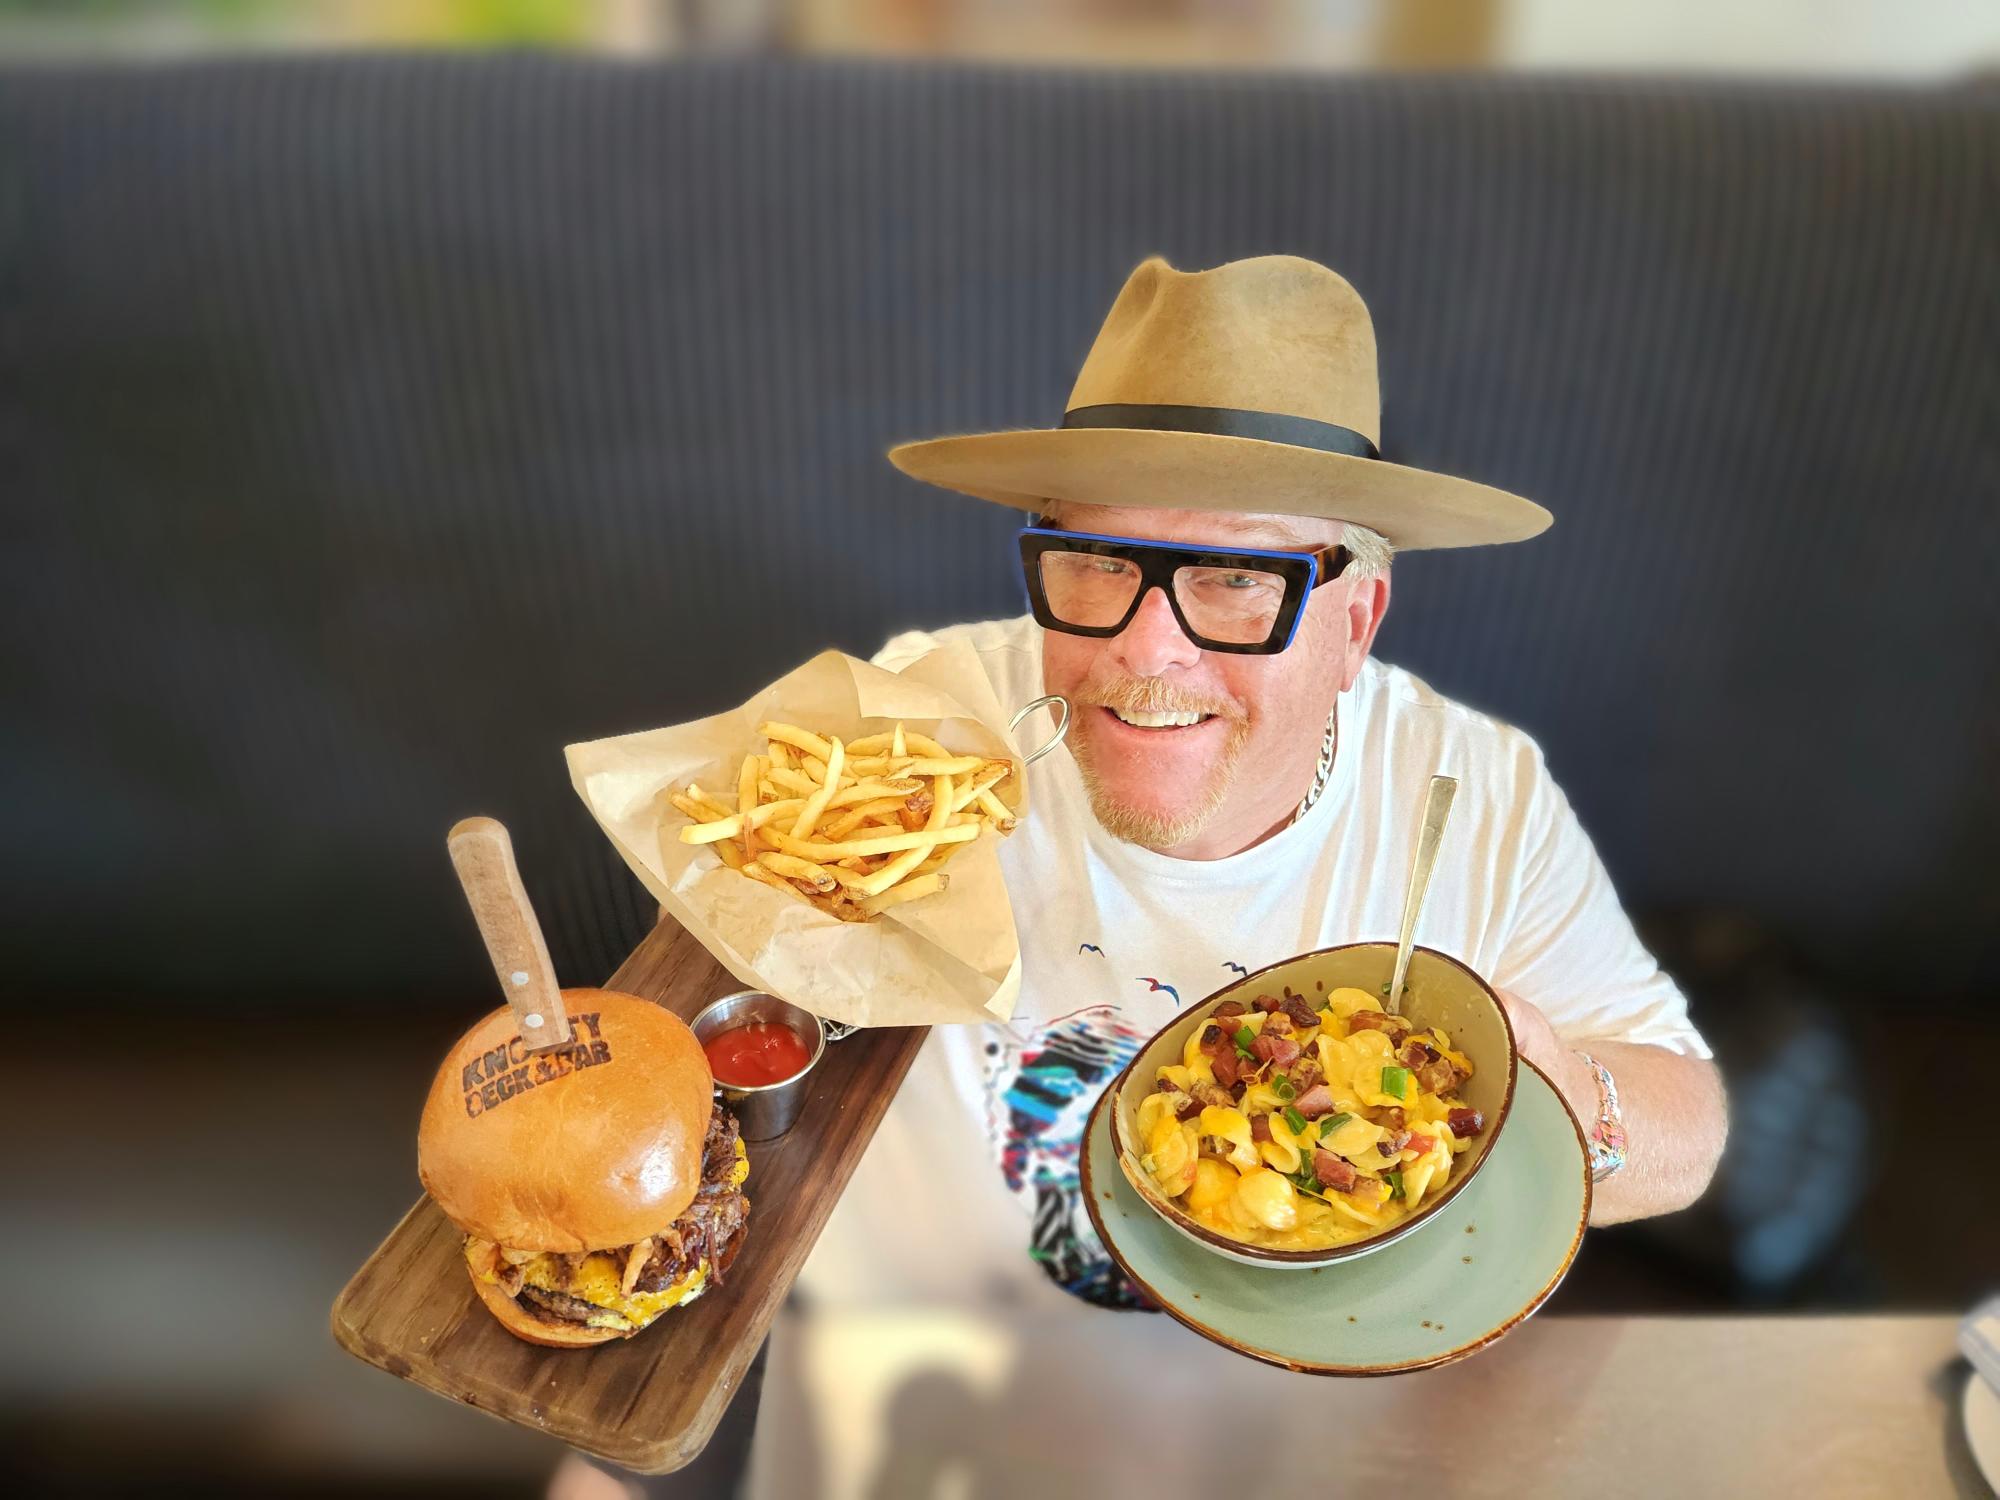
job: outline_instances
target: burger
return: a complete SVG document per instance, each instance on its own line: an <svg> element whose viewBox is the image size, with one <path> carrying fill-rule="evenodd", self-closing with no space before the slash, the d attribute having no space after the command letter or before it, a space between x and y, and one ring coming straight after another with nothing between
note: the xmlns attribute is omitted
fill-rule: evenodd
<svg viewBox="0 0 2000 1500"><path fill-rule="evenodd" d="M712 1075L704 1051L686 1024L661 1006L615 990L573 989L562 992L573 1036L563 1048L529 1054L511 1010L499 1009L469 1030L448 1054L431 1087L419 1129L419 1173L427 1193L465 1236L464 1256L475 1293L507 1330L533 1344L579 1348L629 1336L723 1280L743 1243L750 1200L740 1191L750 1169L735 1120L713 1097Z"/></svg>

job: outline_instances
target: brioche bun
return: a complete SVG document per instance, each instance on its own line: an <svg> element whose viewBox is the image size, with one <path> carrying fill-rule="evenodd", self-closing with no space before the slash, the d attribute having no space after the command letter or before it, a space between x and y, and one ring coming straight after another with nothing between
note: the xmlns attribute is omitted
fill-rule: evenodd
<svg viewBox="0 0 2000 1500"><path fill-rule="evenodd" d="M425 1104L419 1132L419 1175L427 1192L460 1230L509 1249L570 1253L629 1245L679 1218L701 1186L703 1146L712 1110L712 1076L704 1051L686 1024L662 1006L621 992L581 988L562 991L573 1039L567 1049L527 1055L511 1010L499 1008L465 1033L443 1061ZM601 1343L616 1332L549 1324L494 1288L479 1286L480 1295L499 1318L522 1337L563 1346Z"/></svg>

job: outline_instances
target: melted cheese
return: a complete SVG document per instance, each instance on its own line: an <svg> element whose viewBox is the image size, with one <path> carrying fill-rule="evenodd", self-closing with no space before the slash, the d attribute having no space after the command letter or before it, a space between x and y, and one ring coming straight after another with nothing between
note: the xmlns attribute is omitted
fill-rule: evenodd
<svg viewBox="0 0 2000 1500"><path fill-rule="evenodd" d="M651 1293L636 1292L629 1297L620 1295L622 1258L606 1252L591 1253L563 1284L559 1259L547 1254L522 1266L524 1284L548 1291L565 1293L603 1309L603 1316L590 1316L586 1321L591 1325L619 1329L642 1328L668 1309L698 1294L706 1285L708 1266L706 1259L696 1270L670 1286Z"/></svg>
<svg viewBox="0 0 2000 1500"><path fill-rule="evenodd" d="M627 1246L614 1251L597 1251L589 1254L565 1281L561 1262L555 1254L544 1253L521 1263L523 1284L543 1290L566 1294L592 1304L601 1310L585 1319L587 1325L631 1332L644 1327L670 1308L698 1296L707 1284L709 1263L705 1258L695 1270L662 1290L621 1295L622 1276ZM731 1186L740 1187L750 1174L747 1152L740 1138L735 1145L737 1161L730 1175ZM481 1281L496 1285L499 1280L497 1263L490 1269L475 1271Z"/></svg>

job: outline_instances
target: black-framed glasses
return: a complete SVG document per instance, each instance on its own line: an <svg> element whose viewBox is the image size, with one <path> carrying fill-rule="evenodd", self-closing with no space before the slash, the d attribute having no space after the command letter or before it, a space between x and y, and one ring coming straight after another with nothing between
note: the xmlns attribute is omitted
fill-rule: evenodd
<svg viewBox="0 0 2000 1500"><path fill-rule="evenodd" d="M1127 627L1150 589L1162 589L1183 632L1203 650L1242 654L1276 654L1292 644L1308 593L1342 574L1352 555L1338 544L1310 552L1182 545L1034 526L1022 530L1018 544L1033 615L1044 628L1086 637L1113 637Z"/></svg>

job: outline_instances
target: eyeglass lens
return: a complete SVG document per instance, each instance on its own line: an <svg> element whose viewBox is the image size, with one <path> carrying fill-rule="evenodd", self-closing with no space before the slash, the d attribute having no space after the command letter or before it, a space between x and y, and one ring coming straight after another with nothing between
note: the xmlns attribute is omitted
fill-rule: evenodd
<svg viewBox="0 0 2000 1500"><path fill-rule="evenodd" d="M1284 576L1249 566L1182 566L1173 573L1174 597L1190 630L1205 639L1228 644L1258 644L1271 637L1287 591ZM1141 584L1141 569L1129 559L1053 549L1040 556L1041 581L1048 608L1062 622L1091 630L1113 627L1124 619Z"/></svg>

